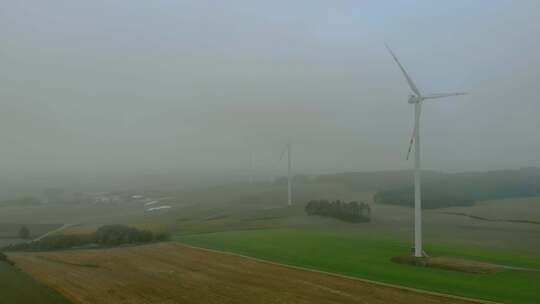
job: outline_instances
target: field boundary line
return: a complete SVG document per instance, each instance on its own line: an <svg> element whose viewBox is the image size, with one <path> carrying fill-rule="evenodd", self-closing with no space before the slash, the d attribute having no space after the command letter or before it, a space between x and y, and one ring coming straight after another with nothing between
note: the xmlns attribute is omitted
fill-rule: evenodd
<svg viewBox="0 0 540 304"><path fill-rule="evenodd" d="M178 241L175 241L188 248L221 254L244 258L258 262L292 269L305 271L322 274L345 279L357 281L373 285L391 288L439 297L460 300L478 304L503 304L505 303L487 300L477 299L431 291L404 286L356 277L337 273L319 270L300 266L290 265L254 257L232 252L213 249L195 246Z"/></svg>

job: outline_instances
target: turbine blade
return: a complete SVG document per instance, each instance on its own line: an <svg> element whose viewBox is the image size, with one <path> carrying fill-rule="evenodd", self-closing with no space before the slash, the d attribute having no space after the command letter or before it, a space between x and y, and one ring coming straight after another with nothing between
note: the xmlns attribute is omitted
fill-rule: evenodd
<svg viewBox="0 0 540 304"><path fill-rule="evenodd" d="M409 85L411 90L418 96L422 96L420 92L413 81L404 68L401 64L398 59L390 48L386 43L385 45L386 47L389 52L401 70Z"/></svg>
<svg viewBox="0 0 540 304"><path fill-rule="evenodd" d="M409 160L409 158L411 151L413 147L413 145L415 138L416 131L418 127L418 126L415 121L410 141L406 158L406 160ZM420 109L419 112L419 116L421 116L421 109L422 103L419 104ZM420 117L419 118L420 120Z"/></svg>
<svg viewBox="0 0 540 304"><path fill-rule="evenodd" d="M422 97L425 99L434 99L447 97L456 96L467 95L467 93L465 92L457 92L455 93L444 93L432 94Z"/></svg>
<svg viewBox="0 0 540 304"><path fill-rule="evenodd" d="M413 145L415 134L416 128L417 127L413 128L413 132L411 137L409 146L406 158L406 160L409 160L409 158Z"/></svg>

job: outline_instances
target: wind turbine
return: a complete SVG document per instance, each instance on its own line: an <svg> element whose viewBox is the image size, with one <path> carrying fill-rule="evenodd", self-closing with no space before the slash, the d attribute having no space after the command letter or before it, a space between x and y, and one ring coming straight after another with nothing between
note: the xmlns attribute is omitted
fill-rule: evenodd
<svg viewBox="0 0 540 304"><path fill-rule="evenodd" d="M288 172L288 206L292 205L292 168L291 161L292 163L291 156L291 142L287 143L280 157L280 161L282 159L285 153L286 152L287 152Z"/></svg>
<svg viewBox="0 0 540 304"><path fill-rule="evenodd" d="M421 193L421 173L420 150L420 123L421 107L424 100L441 98L467 94L462 92L456 93L444 93L425 95L422 94L388 45L385 44L387 49L401 70L413 94L409 96L408 103L414 104L415 116L415 121L412 135L411 137L407 154L407 161L414 143L415 158L414 183L414 255L416 257L421 257L425 254L422 248L422 244Z"/></svg>

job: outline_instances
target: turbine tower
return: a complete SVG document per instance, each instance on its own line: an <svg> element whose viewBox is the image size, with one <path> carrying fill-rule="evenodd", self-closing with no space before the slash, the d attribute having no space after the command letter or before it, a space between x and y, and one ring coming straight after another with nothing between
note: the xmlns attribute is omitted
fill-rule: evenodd
<svg viewBox="0 0 540 304"><path fill-rule="evenodd" d="M254 152L250 151L249 158L249 184L253 184L253 153Z"/></svg>
<svg viewBox="0 0 540 304"><path fill-rule="evenodd" d="M445 93L425 95L422 94L406 71L388 45L385 45L387 49L402 72L413 94L409 96L408 102L414 105L415 118L413 132L411 137L407 154L407 161L414 143L415 158L414 175L414 257L420 257L424 256L424 252L422 248L422 217L421 188L421 170L420 147L420 123L421 107L424 100L442 98L452 96L464 95L467 93Z"/></svg>
<svg viewBox="0 0 540 304"><path fill-rule="evenodd" d="M291 150L291 142L287 143L285 148L282 153L280 159L282 159L285 152L287 152L288 174L288 182L287 180L288 186L288 206L292 205L292 169Z"/></svg>

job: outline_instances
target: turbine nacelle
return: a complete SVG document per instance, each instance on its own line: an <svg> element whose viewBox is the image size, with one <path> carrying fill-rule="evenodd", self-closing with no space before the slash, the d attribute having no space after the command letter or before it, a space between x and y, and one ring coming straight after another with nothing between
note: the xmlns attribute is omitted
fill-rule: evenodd
<svg viewBox="0 0 540 304"><path fill-rule="evenodd" d="M411 104L419 103L421 100L421 98L415 95L409 95L408 103Z"/></svg>

